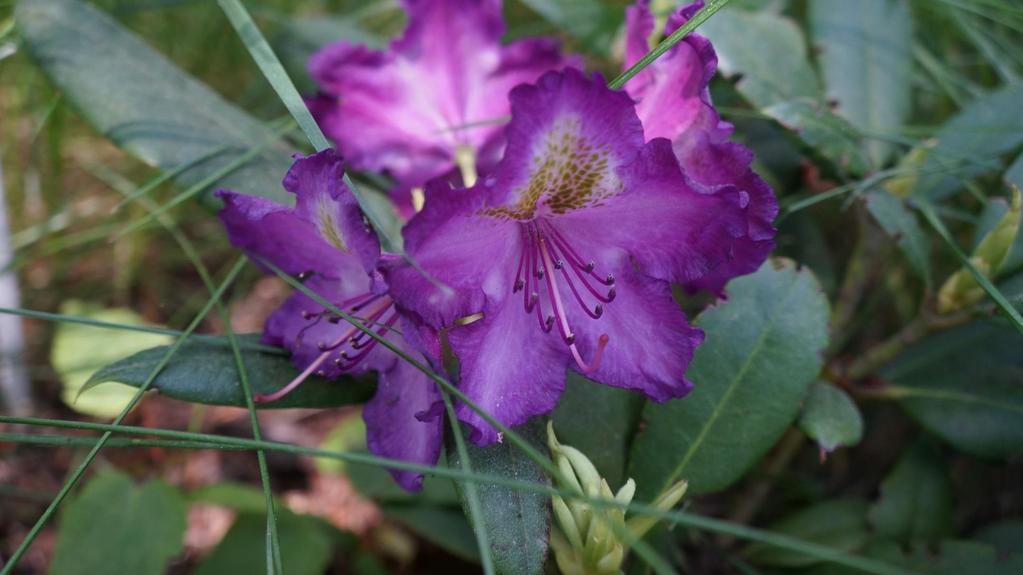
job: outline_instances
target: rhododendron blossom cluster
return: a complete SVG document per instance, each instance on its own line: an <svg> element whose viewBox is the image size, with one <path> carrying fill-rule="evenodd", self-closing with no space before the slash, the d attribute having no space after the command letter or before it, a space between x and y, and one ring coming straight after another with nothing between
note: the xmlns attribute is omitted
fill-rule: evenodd
<svg viewBox="0 0 1023 575"><path fill-rule="evenodd" d="M295 208L225 191L222 218L234 244L302 280L307 288L408 353L442 371L444 350L449 348L459 365L451 377L475 406L459 402L455 412L478 446L501 440L500 432L476 412L477 406L507 427L555 408L570 370L603 384L634 390L657 402L684 396L693 387L684 374L704 333L689 324L673 295L672 284L722 295L727 280L756 270L772 250L777 203L769 186L751 170L752 153L729 139L731 128L714 110L707 87L716 69L715 53L708 40L692 34L616 92L600 74L586 72L551 39L526 39L503 45L499 2L407 0L410 22L402 37L383 52L343 43L325 47L309 64L320 90L308 103L337 150L297 159L283 185L297 197ZM423 464L435 464L443 441L443 401L434 381L305 293L295 293L267 322L262 341L289 349L301 375L261 401L274 401L313 374L329 378L372 370L380 374L377 394L365 408L369 449L377 455ZM384 253L341 176L346 167L383 174L394 180L393 197L410 217L402 230L408 259ZM625 67L646 53L654 22L646 1L628 8ZM675 31L699 6L694 4L671 15L664 33ZM421 475L393 472L404 488L419 488ZM412 211L411 192L421 193L421 210Z"/></svg>

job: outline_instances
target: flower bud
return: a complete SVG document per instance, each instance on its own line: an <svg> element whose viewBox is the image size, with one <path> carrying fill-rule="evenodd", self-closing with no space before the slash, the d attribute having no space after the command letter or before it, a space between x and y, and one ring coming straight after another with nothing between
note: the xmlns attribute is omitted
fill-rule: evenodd
<svg viewBox="0 0 1023 575"><path fill-rule="evenodd" d="M626 520L626 510L621 507L591 506L587 501L575 500L566 501L555 495L552 499L553 512L560 528L552 532L551 543L559 570L565 575L614 575L618 573L632 543L640 539L657 521L655 517L641 516ZM621 505L629 505L636 491L636 483L630 478L615 494L590 460L578 449L558 443L551 422L548 422L548 445L561 474L560 487ZM670 510L685 495L686 481L680 481L659 496L652 505L662 511Z"/></svg>
<svg viewBox="0 0 1023 575"><path fill-rule="evenodd" d="M977 246L969 260L985 276L991 278L996 276L1006 259L1019 231L1021 210L1021 194L1019 188L1014 188L1012 202L1007 212ZM939 290L937 308L939 313L946 314L963 309L980 301L984 296L984 291L968 269L962 268L949 277Z"/></svg>

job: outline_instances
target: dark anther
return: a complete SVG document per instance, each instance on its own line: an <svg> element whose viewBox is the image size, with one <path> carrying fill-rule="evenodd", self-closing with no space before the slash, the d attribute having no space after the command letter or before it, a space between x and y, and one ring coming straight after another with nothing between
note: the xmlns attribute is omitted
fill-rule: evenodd
<svg viewBox="0 0 1023 575"><path fill-rule="evenodd" d="M615 281L614 275L612 274L608 274L607 278L605 279L604 283L609 286L614 285Z"/></svg>
<svg viewBox="0 0 1023 575"><path fill-rule="evenodd" d="M322 370L319 370L315 373L320 377L326 377L326 372Z"/></svg>
<svg viewBox="0 0 1023 575"><path fill-rule="evenodd" d="M585 265L585 272L589 273L593 271L595 268L595 262L591 261Z"/></svg>
<svg viewBox="0 0 1023 575"><path fill-rule="evenodd" d="M574 344L575 339L575 335L574 333L569 333L565 339L565 344L570 345Z"/></svg>
<svg viewBox="0 0 1023 575"><path fill-rule="evenodd" d="M313 313L306 310L301 310L301 315L304 320L308 320L316 314L313 314Z"/></svg>
<svg viewBox="0 0 1023 575"><path fill-rule="evenodd" d="M296 276L299 281L302 282L306 281L306 280L314 274L316 272L312 270L308 270L300 273Z"/></svg>
<svg viewBox="0 0 1023 575"><path fill-rule="evenodd" d="M342 366L342 362L340 358L335 358L334 362L333 362L335 366L339 368Z"/></svg>
<svg viewBox="0 0 1023 575"><path fill-rule="evenodd" d="M328 322L332 324L337 324L341 321L341 317L336 315L332 315L328 317Z"/></svg>
<svg viewBox="0 0 1023 575"><path fill-rule="evenodd" d="M611 288L608 292L606 297L609 301L613 300L616 296L616 290L615 288Z"/></svg>
<svg viewBox="0 0 1023 575"><path fill-rule="evenodd" d="M513 287L513 293L515 293L524 288L525 282L521 279L517 279L515 284Z"/></svg>
<svg viewBox="0 0 1023 575"><path fill-rule="evenodd" d="M563 260L559 259L554 262L554 268L559 270L563 268L564 264Z"/></svg>
<svg viewBox="0 0 1023 575"><path fill-rule="evenodd" d="M543 268L538 268L536 271L535 277L538 279L543 279L544 277L544 272Z"/></svg>
<svg viewBox="0 0 1023 575"><path fill-rule="evenodd" d="M594 315L598 318L602 316L603 312L603 306L600 304L596 304L594 310Z"/></svg>

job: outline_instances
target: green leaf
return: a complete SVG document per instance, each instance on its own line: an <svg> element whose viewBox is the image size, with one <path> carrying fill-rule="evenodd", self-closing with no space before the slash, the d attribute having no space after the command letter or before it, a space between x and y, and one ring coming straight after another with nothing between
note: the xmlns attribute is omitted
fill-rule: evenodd
<svg viewBox="0 0 1023 575"><path fill-rule="evenodd" d="M265 514L267 505L264 491L243 483L223 482L205 486L188 493L187 498L190 505L199 503L224 506L236 511L257 514Z"/></svg>
<svg viewBox="0 0 1023 575"><path fill-rule="evenodd" d="M1004 458L1020 453L1023 448L1023 426L1018 425L1023 414L1023 338L1013 329L1004 325L986 322L977 322L929 337L909 349L881 371L880 376L892 384L892 394L899 398L899 403L920 425L960 450L985 458Z"/></svg>
<svg viewBox="0 0 1023 575"><path fill-rule="evenodd" d="M439 504L457 504L460 500L452 482L449 478L428 475L424 477L422 490L418 492L408 492L396 484L388 472L383 467L348 462L345 466L345 473L349 478L356 489L365 497L378 502L388 503L401 502L429 502ZM443 465L442 461L437 465Z"/></svg>
<svg viewBox="0 0 1023 575"><path fill-rule="evenodd" d="M1020 154L1004 173L1003 178L1006 183L1023 189L1023 154Z"/></svg>
<svg viewBox="0 0 1023 575"><path fill-rule="evenodd" d="M869 212L887 234L895 240L912 268L929 286L931 282L930 255L930 246L926 235L920 225L915 214L900 199L883 189L875 189L866 196L866 206Z"/></svg>
<svg viewBox="0 0 1023 575"><path fill-rule="evenodd" d="M577 374L570 372L566 388L552 416L556 432L561 442L574 447L586 454L614 490L625 481L627 450L643 404L642 396L629 391L592 382Z"/></svg>
<svg viewBox="0 0 1023 575"><path fill-rule="evenodd" d="M962 189L962 182L982 174L1000 170L1003 164L1000 157L1018 147L1023 141L1023 106L1018 105L1023 99L1023 81L1005 87L974 100L964 107L959 113L944 124L937 134L938 145L929 152L913 193L934 200L944 198Z"/></svg>
<svg viewBox="0 0 1023 575"><path fill-rule="evenodd" d="M185 342L179 351L153 382L151 387L172 398L206 404L245 407L246 403L238 377L233 355L225 336L222 343L208 340ZM272 403L256 404L259 408L332 407L366 402L372 394L374 388L363 380L344 378L332 381L312 376L292 392ZM298 375L300 371L293 367L288 357L251 348L258 342L258 335L239 336L243 358L254 394L265 394L275 391ZM154 368L164 357L168 347L163 346L149 349L107 366L95 373L85 385L84 389L106 382L112 381L139 387L145 382Z"/></svg>
<svg viewBox="0 0 1023 575"><path fill-rule="evenodd" d="M975 541L993 545L999 555L1004 556L1012 554L1023 556L1023 519L1006 519L981 528L972 538Z"/></svg>
<svg viewBox="0 0 1023 575"><path fill-rule="evenodd" d="M799 425L804 433L819 444L822 449L829 452L840 446L850 447L858 444L861 439L863 430L863 420L857 405L843 390L836 386L825 382L817 382L811 386L799 420Z"/></svg>
<svg viewBox="0 0 1023 575"><path fill-rule="evenodd" d="M478 484L478 495L484 512L484 525L473 525L473 530L486 529L491 543L495 567L499 573L507 575L526 575L542 573L546 559L551 522L549 500L545 495L525 492L507 487L489 484ZM543 469L512 444L505 442L484 447L468 446L469 458L475 473L496 475L518 480L549 484L551 479ZM514 429L538 449L545 449L545 423L543 418L537 417ZM451 447L447 452L451 467L459 468L458 452ZM465 490L458 484L458 489L468 516Z"/></svg>
<svg viewBox="0 0 1023 575"><path fill-rule="evenodd" d="M589 47L606 50L618 25L620 25L624 17L620 7L593 0L522 0L523 3L545 19L584 43Z"/></svg>
<svg viewBox="0 0 1023 575"><path fill-rule="evenodd" d="M758 272L732 281L728 287L728 300L704 312L695 323L706 332L706 339L696 352L687 374L695 387L688 397L660 404L648 403L642 413L646 427L637 437L631 456L631 474L638 484L637 499L649 501L679 479L689 480L689 492L696 494L722 490L737 480L771 448L796 417L808 387L820 370L827 334L829 311L827 302L811 271L797 269L791 261L776 260L766 263Z"/></svg>
<svg viewBox="0 0 1023 575"><path fill-rule="evenodd" d="M282 510L277 518L280 537L280 546L284 572L289 575L319 575L324 573L331 558L333 547L340 534L319 519ZM230 573L257 575L266 573L266 558L260 551L264 548L266 540L266 516L261 514L240 513L221 543L198 565L197 575L222 575Z"/></svg>
<svg viewBox="0 0 1023 575"><path fill-rule="evenodd" d="M109 385L80 394L93 372L105 365L153 346L169 342L171 338L160 335L121 330L103 330L80 324L58 323L56 329L50 355L51 364L60 376L63 386L61 398L69 407L81 413L103 418L115 418L131 400L137 390L121 385ZM104 309L75 300L70 300L61 305L61 313L100 321L139 326L145 325L142 319L131 310L122 308Z"/></svg>
<svg viewBox="0 0 1023 575"><path fill-rule="evenodd" d="M809 3L811 32L821 53L819 57L828 99L837 103L836 113L867 133L894 136L906 120L911 110L912 51L913 23L908 0L862 0L858 2L843 0L815 0ZM868 155L876 166L882 165L893 149L892 145L882 139L869 139L865 142Z"/></svg>
<svg viewBox="0 0 1023 575"><path fill-rule="evenodd" d="M902 455L895 467L881 484L879 500L871 507L869 515L870 522L877 534L904 542L924 542L935 541L951 533L954 512L953 489L945 462L933 448L921 442L916 442Z"/></svg>
<svg viewBox="0 0 1023 575"><path fill-rule="evenodd" d="M89 482L78 496L67 504L59 523L57 544L50 569L51 573L63 575L118 575L130 573L134 575L161 574L165 572L167 562L181 552L186 525L186 505L180 494L172 487L156 479L136 488L126 474L106 470Z"/></svg>
<svg viewBox="0 0 1023 575"><path fill-rule="evenodd" d="M26 48L50 78L74 104L84 118L111 141L150 165L167 171L188 164L223 149L210 158L179 174L175 180L186 187L198 183L234 162L254 146L268 146L259 156L208 186L225 187L290 203L291 197L279 185L290 164L290 147L281 143L275 133L184 72L106 14L91 5L75 0L24 0L17 3L15 17Z"/></svg>
<svg viewBox="0 0 1023 575"><path fill-rule="evenodd" d="M727 8L722 10L700 27L699 33L712 41L718 57L720 72L729 77L740 76L736 87L759 110L778 103L800 98L820 101L821 95L818 80L807 58L805 38L799 28L791 19L766 12L748 12Z"/></svg>
<svg viewBox="0 0 1023 575"><path fill-rule="evenodd" d="M796 512L768 526L771 532L791 536L806 541L850 552L858 550L869 538L867 519L868 503L858 499L837 499L820 503ZM757 542L748 546L744 554L749 560L760 565L780 567L804 567L820 562L820 559L794 551Z"/></svg>
<svg viewBox="0 0 1023 575"><path fill-rule="evenodd" d="M402 524L426 540L463 559L475 562L479 562L479 552L473 532L464 515L459 510L425 505L408 506L402 505L384 505L382 510L386 516Z"/></svg>
<svg viewBox="0 0 1023 575"><path fill-rule="evenodd" d="M860 134L849 122L833 113L822 103L806 98L800 98L793 100L778 102L764 108L765 113L796 134L817 154L833 163L842 170L856 174L868 172L869 163L863 151L863 142Z"/></svg>
<svg viewBox="0 0 1023 575"><path fill-rule="evenodd" d="M1012 555L1006 558L999 558L994 548L986 544L969 541L945 540L936 546L914 545L907 554L898 544L876 545L869 555L894 565L899 565L911 572L932 575L998 575L1023 572L1023 555Z"/></svg>

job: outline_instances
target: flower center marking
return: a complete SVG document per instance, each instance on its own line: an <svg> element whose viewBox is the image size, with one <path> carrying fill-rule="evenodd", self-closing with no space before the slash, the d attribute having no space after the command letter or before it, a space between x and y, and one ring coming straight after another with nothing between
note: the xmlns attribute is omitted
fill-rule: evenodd
<svg viewBox="0 0 1023 575"><path fill-rule="evenodd" d="M535 313L540 329L547 334L557 325L559 333L571 352L582 373L587 375L595 372L610 337L605 333L599 337L596 351L589 364L583 359L577 347L575 334L571 328L557 277L559 271L575 300L590 318L597 319L603 315L603 304L609 303L615 298L614 277L609 274L603 279L594 271L595 263L591 261L585 263L552 224L543 218L519 225L523 242L513 292L523 291L523 304L525 313ZM602 293L589 282L591 278L610 288L606 293ZM586 288L589 298L575 285L577 281ZM550 313L545 314L543 309L549 309Z"/></svg>
<svg viewBox="0 0 1023 575"><path fill-rule="evenodd" d="M307 366L300 374L282 388L270 394L257 394L252 397L255 402L264 403L275 401L291 392L313 374L323 377L327 374L321 368L332 356L336 356L333 360L334 366L343 372L351 370L369 354L378 342L355 325L352 325L331 342L321 341L316 344L322 353ZM376 333L381 336L385 336L398 320L398 314L393 309L393 300L388 296L364 293L347 300L336 306L351 316L355 316L365 309L365 315L359 317L364 327L380 326ZM314 313L302 310L302 318L310 322L300 330L296 338L296 347L301 346L305 334L324 319L333 324L343 321L341 317L327 310Z"/></svg>

